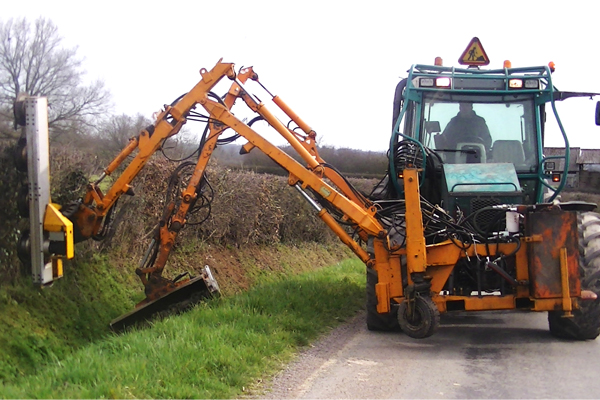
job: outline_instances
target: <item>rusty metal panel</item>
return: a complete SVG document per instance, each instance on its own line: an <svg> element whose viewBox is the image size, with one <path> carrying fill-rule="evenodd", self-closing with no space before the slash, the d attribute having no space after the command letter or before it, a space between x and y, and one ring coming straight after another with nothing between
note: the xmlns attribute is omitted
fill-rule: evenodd
<svg viewBox="0 0 600 400"><path fill-rule="evenodd" d="M529 269L531 294L533 298L541 299L546 298L557 298L562 297L561 281L560 252L561 248L567 248L567 264L570 296L575 297L580 296L579 263L577 220L576 213L558 210L545 210L545 211L529 213L526 220L527 228L527 235L540 235L542 240L533 242L528 246L529 254Z"/></svg>

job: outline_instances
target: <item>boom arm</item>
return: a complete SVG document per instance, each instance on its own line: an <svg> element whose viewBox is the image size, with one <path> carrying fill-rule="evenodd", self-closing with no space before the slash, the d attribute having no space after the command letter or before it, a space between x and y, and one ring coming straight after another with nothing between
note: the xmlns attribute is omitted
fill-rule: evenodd
<svg viewBox="0 0 600 400"><path fill-rule="evenodd" d="M142 130L138 137L134 138L108 166L100 178L89 185L85 197L75 206L65 207L64 214L74 222L75 242L93 238L101 238L104 229L110 222L111 211L121 195L131 193L131 183L154 153L161 148L166 139L177 134L185 123L190 112L199 104L209 113L208 136L202 147L192 175L185 189L177 198L166 204L159 226L147 252L136 271L145 288L146 298L140 305L148 303L172 291L188 280L168 280L161 275L177 236L186 223L189 211L194 205L202 188L205 169L221 135L229 127L249 141L243 148L244 153L256 147L290 173L289 184L295 186L310 198L306 191L312 192L325 207L318 208L319 217L366 263L370 263L370 257L362 247L348 235L328 210L332 210L341 217L342 221L355 227L361 239L366 240L368 236L384 238L387 232L375 217L376 209L373 204L358 192L318 155L315 143L316 133L277 96L273 96L273 102L303 130L305 136L289 129L259 101L243 87L248 78L258 82L258 77L252 68L246 68L236 75L233 64L219 61L211 71L200 69L202 79L193 89L159 114L154 125ZM265 139L250 127L232 114L231 109L239 96L249 108L267 121L287 141L306 163L306 167ZM137 151L136 155L106 193L102 193L99 184L106 176L110 175L132 154ZM210 90L225 76L234 81L223 101L214 100ZM331 184L323 179L328 178Z"/></svg>

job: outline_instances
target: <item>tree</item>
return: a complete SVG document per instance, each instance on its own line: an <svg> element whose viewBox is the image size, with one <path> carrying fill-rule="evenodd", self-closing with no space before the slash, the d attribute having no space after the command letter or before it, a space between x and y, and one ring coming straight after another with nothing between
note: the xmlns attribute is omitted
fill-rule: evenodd
<svg viewBox="0 0 600 400"><path fill-rule="evenodd" d="M149 120L140 114L138 114L134 117L123 114L121 115L112 115L99 122L97 127L93 136L88 136L88 142L94 146L94 151L98 157L100 157L102 162L110 162L128 143L130 138L137 137L141 130L151 124Z"/></svg>
<svg viewBox="0 0 600 400"><path fill-rule="evenodd" d="M4 22L0 20L0 115L5 121L11 119L13 104L19 93L26 93L33 96L44 96L48 98L49 108L49 126L54 137L81 125L88 125L91 119L106 112L110 96L102 81L96 81L87 86L82 83L85 72L82 68L82 60L76 57L77 48L65 48L61 46L62 39L59 35L57 27L49 20L41 17L36 20L33 26L24 18ZM0 126L0 137L13 136Z"/></svg>

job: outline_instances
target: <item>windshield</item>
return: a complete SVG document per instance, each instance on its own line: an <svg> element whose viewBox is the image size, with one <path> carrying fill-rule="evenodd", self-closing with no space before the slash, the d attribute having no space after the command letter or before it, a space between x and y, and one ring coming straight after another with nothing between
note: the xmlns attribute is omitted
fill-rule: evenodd
<svg viewBox="0 0 600 400"><path fill-rule="evenodd" d="M537 166L537 160L534 105L532 99L521 99L513 102L469 101L441 101L426 98L424 103L420 139L425 146L435 150L445 163L513 163L517 170L534 171Z"/></svg>

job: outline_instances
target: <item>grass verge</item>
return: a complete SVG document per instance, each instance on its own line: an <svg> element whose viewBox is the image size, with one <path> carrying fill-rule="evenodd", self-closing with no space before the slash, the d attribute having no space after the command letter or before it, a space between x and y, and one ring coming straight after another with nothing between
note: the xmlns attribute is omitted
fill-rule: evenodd
<svg viewBox="0 0 600 400"><path fill-rule="evenodd" d="M41 290L34 286L29 277L23 277L12 284L0 284L0 375L0 383L33 373L47 361L64 357L74 349L88 344L110 334L107 324L115 315L119 315L134 307L139 288L127 281L130 277L106 267L107 258L96 254L88 261L79 260L71 265L68 273L51 287Z"/></svg>
<svg viewBox="0 0 600 400"><path fill-rule="evenodd" d="M148 329L133 331L97 342L61 359L57 359L35 375L27 376L0 387L0 396L7 398L231 398L239 395L258 380L275 371L286 361L290 359L299 346L304 346L324 332L350 317L364 305L364 265L358 260L348 260L336 265L286 278L268 278L247 292L207 302L182 315L156 322Z"/></svg>

